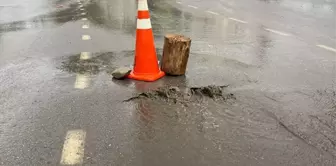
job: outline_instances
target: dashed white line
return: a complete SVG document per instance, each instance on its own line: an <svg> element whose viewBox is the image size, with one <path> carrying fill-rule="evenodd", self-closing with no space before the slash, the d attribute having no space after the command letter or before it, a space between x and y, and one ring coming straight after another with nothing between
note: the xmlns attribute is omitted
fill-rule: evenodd
<svg viewBox="0 0 336 166"><path fill-rule="evenodd" d="M63 165L75 165L83 163L84 151L84 146L86 134L86 132L82 130L70 130L72 131L68 131L66 137L65 136L65 141L63 147L61 159L60 163Z"/></svg>
<svg viewBox="0 0 336 166"><path fill-rule="evenodd" d="M175 3L182 4L181 2L177 2Z"/></svg>
<svg viewBox="0 0 336 166"><path fill-rule="evenodd" d="M218 13L211 11L205 11L208 13L216 15L220 15Z"/></svg>
<svg viewBox="0 0 336 166"><path fill-rule="evenodd" d="M81 15L86 15L86 13L81 13Z"/></svg>
<svg viewBox="0 0 336 166"><path fill-rule="evenodd" d="M336 49L328 46L322 45L315 45L318 47L325 49L329 51L336 52Z"/></svg>
<svg viewBox="0 0 336 166"><path fill-rule="evenodd" d="M228 18L231 20L242 23L247 24L248 22L234 18Z"/></svg>
<svg viewBox="0 0 336 166"><path fill-rule="evenodd" d="M81 52L80 56L80 60L86 60L91 58L91 56L89 52Z"/></svg>
<svg viewBox="0 0 336 166"><path fill-rule="evenodd" d="M80 20L86 21L87 19L88 18L83 18Z"/></svg>
<svg viewBox="0 0 336 166"><path fill-rule="evenodd" d="M286 36L291 36L291 35L286 33L275 30L271 29L265 28L265 30L279 35Z"/></svg>
<svg viewBox="0 0 336 166"><path fill-rule="evenodd" d="M82 28L84 29L88 29L89 27L89 25L83 25Z"/></svg>
<svg viewBox="0 0 336 166"><path fill-rule="evenodd" d="M192 5L188 5L188 7L196 9L198 9L198 7Z"/></svg>
<svg viewBox="0 0 336 166"><path fill-rule="evenodd" d="M75 89L84 89L89 87L90 85L90 76L85 74L77 74L76 76L76 80L74 86Z"/></svg>
<svg viewBox="0 0 336 166"><path fill-rule="evenodd" d="M88 35L82 35L82 40L90 40L92 38Z"/></svg>
<svg viewBox="0 0 336 166"><path fill-rule="evenodd" d="M85 9L81 8L79 9L83 11Z"/></svg>

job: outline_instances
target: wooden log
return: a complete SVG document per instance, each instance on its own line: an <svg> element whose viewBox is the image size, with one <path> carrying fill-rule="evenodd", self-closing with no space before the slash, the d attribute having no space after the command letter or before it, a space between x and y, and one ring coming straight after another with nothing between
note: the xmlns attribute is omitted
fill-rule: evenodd
<svg viewBox="0 0 336 166"><path fill-rule="evenodd" d="M191 39L187 37L180 35L172 34L168 34L165 36L163 52L161 63L161 70L165 72L168 75L176 75L174 76L184 75L186 71L189 56L191 43Z"/></svg>

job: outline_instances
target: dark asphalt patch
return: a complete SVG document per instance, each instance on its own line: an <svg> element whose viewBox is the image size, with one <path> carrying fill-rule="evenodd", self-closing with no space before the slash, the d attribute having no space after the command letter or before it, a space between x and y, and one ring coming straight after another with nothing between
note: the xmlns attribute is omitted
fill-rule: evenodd
<svg viewBox="0 0 336 166"><path fill-rule="evenodd" d="M117 53L113 52L105 52L103 53L96 53L92 54L90 59L82 59L80 58L81 54L72 55L66 58L66 60L62 62L62 64L59 68L59 69L72 73L78 73L82 74L86 73L91 74L97 74L102 71L104 71L108 73L111 73L114 69L118 68L117 67L114 63L119 55ZM128 51L130 52L124 52L123 55L125 56L133 53L133 51Z"/></svg>
<svg viewBox="0 0 336 166"><path fill-rule="evenodd" d="M81 54L77 54L68 56L62 58L61 63L61 64L58 68L64 71L66 71L70 73L89 74L93 74L94 75L99 73L103 71L109 74L110 74L116 69L119 67L128 66L132 66L135 53L135 51L133 50L124 50L126 51L116 52L104 52L92 53L90 54L91 58L87 59L81 59ZM158 59L161 59L162 55L162 49L156 49L157 55L158 55Z"/></svg>

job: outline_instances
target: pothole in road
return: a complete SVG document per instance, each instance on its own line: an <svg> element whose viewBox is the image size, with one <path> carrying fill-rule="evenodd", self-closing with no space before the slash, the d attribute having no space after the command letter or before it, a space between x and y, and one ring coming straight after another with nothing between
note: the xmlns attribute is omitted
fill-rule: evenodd
<svg viewBox="0 0 336 166"><path fill-rule="evenodd" d="M173 87L171 86L159 88L158 89L140 93L128 99L124 100L124 102L128 102L141 99L158 100L162 100L171 103L175 103L175 104L179 103L182 104L187 105L190 103L201 102L204 98L212 99L216 101L222 101L226 102L235 101L236 99L235 95L231 93L227 93L223 90L228 87L227 85L221 86L209 85L211 86L185 88L184 90L179 88L180 87Z"/></svg>

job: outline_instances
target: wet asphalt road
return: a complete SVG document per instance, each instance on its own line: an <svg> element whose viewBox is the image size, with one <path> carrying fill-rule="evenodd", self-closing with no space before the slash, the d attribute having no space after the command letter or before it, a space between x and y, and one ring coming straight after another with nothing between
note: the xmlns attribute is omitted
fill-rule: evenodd
<svg viewBox="0 0 336 166"><path fill-rule="evenodd" d="M331 166L336 165L336 35L335 1L327 0L149 0L149 4L158 53L162 53L163 35L167 33L179 33L189 36L193 39L188 71L185 77L166 77L154 83L146 83L128 80L122 81L112 80L109 73L117 67L132 64L135 40L136 10L136 0L0 0L0 165L7 166L30 165L125 165L143 166L166 165L212 165L259 165L320 165ZM169 85L183 87L211 85L229 85L227 91L234 94L238 100L232 103L220 103L209 100L188 107L154 100L140 100L126 103L122 101L138 92Z"/></svg>

